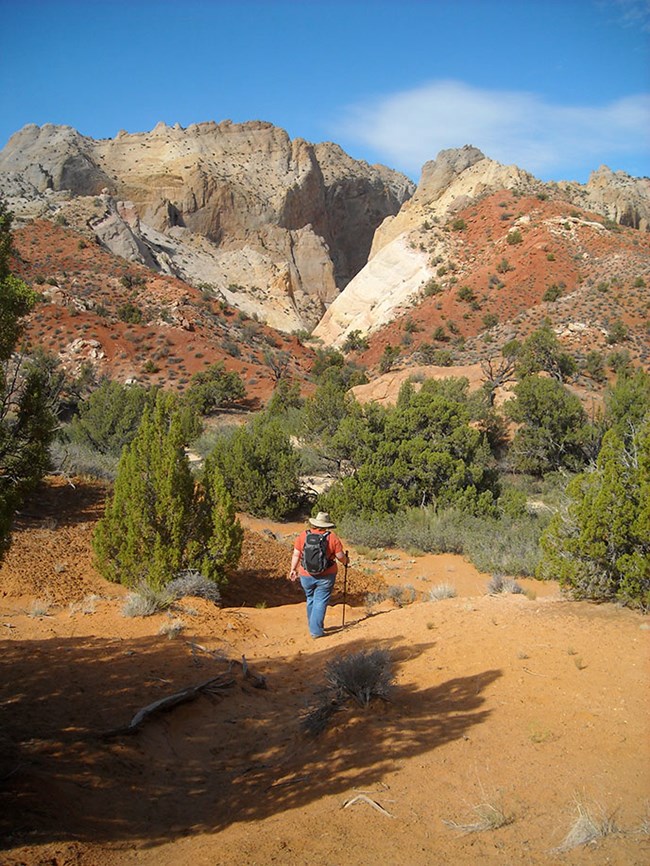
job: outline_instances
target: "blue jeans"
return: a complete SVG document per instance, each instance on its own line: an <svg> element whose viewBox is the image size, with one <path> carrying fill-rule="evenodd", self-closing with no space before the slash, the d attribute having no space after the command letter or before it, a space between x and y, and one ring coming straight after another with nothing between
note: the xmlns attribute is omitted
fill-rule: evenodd
<svg viewBox="0 0 650 866"><path fill-rule="evenodd" d="M300 581L306 596L307 604L307 618L309 630L312 637L321 637L325 634L323 627L326 609L334 586L336 575L329 575L322 577L315 577L307 575L300 575Z"/></svg>

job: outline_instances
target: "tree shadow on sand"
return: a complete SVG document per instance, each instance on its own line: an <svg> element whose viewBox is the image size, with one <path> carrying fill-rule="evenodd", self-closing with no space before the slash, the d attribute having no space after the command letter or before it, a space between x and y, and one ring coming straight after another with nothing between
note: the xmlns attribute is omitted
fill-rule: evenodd
<svg viewBox="0 0 650 866"><path fill-rule="evenodd" d="M183 836L214 832L236 821L257 821L322 798L373 785L413 755L423 755L461 737L490 716L485 693L502 672L490 669L420 689L406 683L395 687L391 701L374 703L364 710L351 704L335 715L331 727L315 740L302 733L299 719L323 681L323 667L340 653L380 648L389 650L398 670L409 660L431 651L431 644L412 645L404 638L373 643L351 642L343 650L330 648L277 660L248 660L266 678L268 689L258 689L238 665L231 669L236 683L217 697L204 696L151 719L135 735L104 738L102 733L128 723L137 710L157 699L226 671L226 660L192 651L186 642L150 637L120 641L80 638L4 642L0 647L0 703L3 732L0 741L0 833L11 848L27 840L31 843L69 840L154 845Z"/></svg>

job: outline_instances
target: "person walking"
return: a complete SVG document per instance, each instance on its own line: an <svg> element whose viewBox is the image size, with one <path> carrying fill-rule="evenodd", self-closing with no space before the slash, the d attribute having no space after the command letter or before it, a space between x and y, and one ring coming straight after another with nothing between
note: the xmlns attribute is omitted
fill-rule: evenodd
<svg viewBox="0 0 650 866"><path fill-rule="evenodd" d="M348 557L339 538L332 530L335 526L327 512L319 512L315 518L309 518L310 528L303 530L294 543L289 579L294 582L299 579L306 596L308 628L313 639L324 636L324 621L326 610L334 585L338 568L338 561L347 566Z"/></svg>

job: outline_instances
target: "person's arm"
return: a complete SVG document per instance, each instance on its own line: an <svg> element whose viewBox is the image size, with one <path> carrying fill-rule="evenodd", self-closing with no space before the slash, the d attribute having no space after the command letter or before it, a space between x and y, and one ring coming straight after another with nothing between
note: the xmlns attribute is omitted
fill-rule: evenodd
<svg viewBox="0 0 650 866"><path fill-rule="evenodd" d="M346 551L343 550L342 541L335 535L333 539L334 545L335 557L344 565L349 565L349 558Z"/></svg>
<svg viewBox="0 0 650 866"><path fill-rule="evenodd" d="M297 566L300 560L301 554L300 550L294 548L292 555L291 565L290 570L288 577L289 581L295 582L298 578Z"/></svg>

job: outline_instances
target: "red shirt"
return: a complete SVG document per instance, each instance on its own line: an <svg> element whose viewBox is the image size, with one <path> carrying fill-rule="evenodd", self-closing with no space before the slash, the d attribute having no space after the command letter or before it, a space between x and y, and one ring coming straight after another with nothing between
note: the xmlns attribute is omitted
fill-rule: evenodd
<svg viewBox="0 0 650 866"><path fill-rule="evenodd" d="M300 558L298 566L298 572L299 576L309 576L308 573L302 565L302 556L306 538L308 532L312 532L322 534L329 532L327 547L327 556L329 560L334 560L333 564L324 570L321 575L335 575L337 572L337 567L336 554L343 554L344 552L342 543L338 536L329 530L314 528L303 530L296 540L293 548L300 553Z"/></svg>

